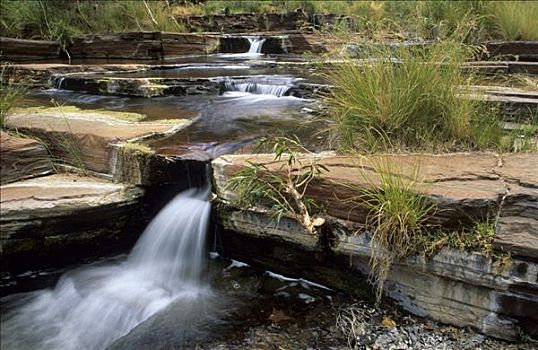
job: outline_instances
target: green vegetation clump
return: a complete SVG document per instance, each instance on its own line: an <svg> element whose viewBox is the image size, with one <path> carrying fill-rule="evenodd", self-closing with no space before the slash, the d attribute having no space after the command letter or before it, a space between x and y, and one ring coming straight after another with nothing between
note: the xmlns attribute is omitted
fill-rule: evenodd
<svg viewBox="0 0 538 350"><path fill-rule="evenodd" d="M38 39L55 40L65 46L74 35L89 33L107 33L131 31L184 31L183 26L175 20L171 12L170 6L167 1L149 1L145 0L135 1L98 1L94 0L82 1L58 0L53 1L37 0L7 0L0 3L0 28L4 36Z"/></svg>
<svg viewBox="0 0 538 350"><path fill-rule="evenodd" d="M450 230L428 223L428 219L437 212L436 205L425 194L426 186L419 177L420 171L420 164L415 164L412 173L404 175L400 169L396 168L387 160L382 159L372 165L376 177L371 177L362 171L361 177L366 180L367 186L349 186L358 194L348 200L359 206L366 207L369 211L366 224L372 235L371 240L370 279L375 288L376 300L380 301L384 284L389 275L392 265L410 256L423 256L428 257L437 253L442 247L448 247L464 251L476 251L490 257L501 266L509 265L510 255L493 251L493 241L495 234L495 222L492 218L481 219L463 226L457 230Z"/></svg>
<svg viewBox="0 0 538 350"><path fill-rule="evenodd" d="M6 116L11 112L13 108L24 96L27 92L27 88L22 85L16 84L9 78L7 76L7 70L10 65L2 65L0 72L0 129L3 129Z"/></svg>
<svg viewBox="0 0 538 350"><path fill-rule="evenodd" d="M418 253L415 242L426 234L426 220L434 211L435 207L419 189L420 182L418 178L419 166L415 165L413 173L405 177L399 174L388 161L382 160L374 165L377 178L372 178L362 172L361 176L367 181L367 187L350 186L358 195L349 201L365 207L370 211L366 222L372 231L370 264L371 270L370 279L375 288L377 302L381 299L384 283L388 277L392 264L406 257Z"/></svg>
<svg viewBox="0 0 538 350"><path fill-rule="evenodd" d="M309 153L298 141L282 137L263 139L259 144L260 148L272 143L275 156L274 160L282 163L275 174L267 166L261 163L251 163L232 177L227 187L238 194L236 204L240 207L248 207L255 203L267 207L278 223L284 215L296 218L310 234L316 234L318 229L325 221L321 218L313 215L314 210L319 209L314 201L306 196L306 192L311 181L329 169L317 163L314 155L304 160L300 160L298 152L304 152Z"/></svg>
<svg viewBox="0 0 538 350"><path fill-rule="evenodd" d="M333 71L327 77L335 87L325 100L328 106L326 117L330 123L330 130L338 144L343 150L378 151L406 151L425 150L429 151L496 148L501 148L502 129L495 113L482 102L463 96L469 93L473 78L462 71L461 65L474 55L473 48L455 40L448 40L432 45L395 46L379 45L368 47L368 54L371 58L362 61L348 60Z"/></svg>
<svg viewBox="0 0 538 350"><path fill-rule="evenodd" d="M538 27L537 23L538 13L538 2L534 1L496 1L487 3L489 19L497 36L507 40L538 40Z"/></svg>
<svg viewBox="0 0 538 350"><path fill-rule="evenodd" d="M184 32L185 27L181 20L182 17L201 15L245 13L277 13L293 11L299 9L310 14L328 14L345 15L353 18L352 28L361 32L376 30L395 33L411 38L421 38L425 39L442 38L453 31L463 21L474 22L472 32L465 40L474 42L485 39L536 40L537 34L535 23L538 5L532 2L486 1L362 1L343 0L338 1L296 0L289 1L269 0L248 1L226 0L199 1L147 0L104 1L94 0L75 1L65 0L5 0L0 3L0 27L4 36L39 39L58 40L65 49L73 36L88 33L108 33L130 31L163 31Z"/></svg>

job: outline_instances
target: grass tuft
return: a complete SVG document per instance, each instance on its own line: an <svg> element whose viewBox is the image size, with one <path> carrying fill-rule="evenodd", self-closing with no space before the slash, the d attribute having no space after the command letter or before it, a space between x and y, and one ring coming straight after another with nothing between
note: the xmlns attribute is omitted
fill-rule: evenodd
<svg viewBox="0 0 538 350"><path fill-rule="evenodd" d="M507 40L538 40L538 28L537 24L538 12L538 2L532 1L493 1L488 3L489 20L493 23L494 30L496 30L501 37Z"/></svg>
<svg viewBox="0 0 538 350"><path fill-rule="evenodd" d="M371 58L362 61L348 60L326 77L335 87L325 100L329 108L326 114L333 138L343 150L357 150L369 152L384 151L427 151L500 148L502 131L495 112L485 108L483 102L462 97L467 94L474 79L463 72L460 66L474 55L475 49L453 39L431 45L398 46L372 45L365 48Z"/></svg>
<svg viewBox="0 0 538 350"><path fill-rule="evenodd" d="M367 188L354 188L360 194L350 200L369 209L367 223L372 232L371 245L372 252L370 262L371 271L370 279L375 288L377 302L381 299L384 284L389 274L392 264L408 256L416 253L414 242L417 238L425 235L426 219L434 212L435 208L421 192L419 188L420 182L418 178L420 166L416 163L410 176L402 176L400 171L387 161L382 159L373 165L377 176L373 178L362 172L361 176L367 181Z"/></svg>
<svg viewBox="0 0 538 350"><path fill-rule="evenodd" d="M0 72L0 129L4 129L4 123L7 116L13 109L21 99L25 96L27 92L27 88L22 85L14 83L7 75L7 70L10 65L2 65Z"/></svg>

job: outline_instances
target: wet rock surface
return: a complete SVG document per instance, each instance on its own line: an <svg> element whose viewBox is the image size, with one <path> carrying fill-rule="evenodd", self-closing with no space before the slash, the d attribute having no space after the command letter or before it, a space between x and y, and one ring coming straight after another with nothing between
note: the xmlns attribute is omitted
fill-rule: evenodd
<svg viewBox="0 0 538 350"><path fill-rule="evenodd" d="M109 349L135 348L140 349L164 349L173 348L196 349L265 349L269 350L288 349L450 349L456 350L485 349L534 349L535 343L508 343L490 338L468 329L460 329L436 323L430 320L417 318L403 313L386 302L378 309L362 299L354 299L300 279L291 279L269 273L264 273L235 261L226 268L226 261L218 259L210 262L211 278L216 294L214 299L201 305L191 305L195 313L186 313L184 309L170 308L144 323L127 335L114 343Z"/></svg>

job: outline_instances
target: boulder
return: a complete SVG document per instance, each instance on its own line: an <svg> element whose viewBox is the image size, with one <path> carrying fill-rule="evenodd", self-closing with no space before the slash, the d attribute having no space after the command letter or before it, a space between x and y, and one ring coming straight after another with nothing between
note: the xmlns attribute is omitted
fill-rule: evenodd
<svg viewBox="0 0 538 350"><path fill-rule="evenodd" d="M1 185L17 181L22 179L45 175L53 172L52 163L45 147L37 141L29 138L16 137L0 130L0 144L2 155L0 159Z"/></svg>

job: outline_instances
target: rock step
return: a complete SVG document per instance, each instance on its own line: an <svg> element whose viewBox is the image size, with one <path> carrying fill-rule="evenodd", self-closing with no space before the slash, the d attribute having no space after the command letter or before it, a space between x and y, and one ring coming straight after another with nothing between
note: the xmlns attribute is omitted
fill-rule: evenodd
<svg viewBox="0 0 538 350"><path fill-rule="evenodd" d="M0 45L2 53L2 60L13 61L23 61L38 60L57 59L60 57L60 46L57 41L34 40L20 39L4 37L0 37Z"/></svg>
<svg viewBox="0 0 538 350"><path fill-rule="evenodd" d="M44 263L48 264L75 256L86 256L109 250L121 241L133 242L144 226L141 214L143 190L135 187L112 183L92 177L62 174L57 174L35 179L25 180L1 186L1 205L0 234L1 270L20 271Z"/></svg>
<svg viewBox="0 0 538 350"><path fill-rule="evenodd" d="M37 137L45 143L53 156L62 162L94 172L106 174L113 176L116 172L118 156L118 151L123 145L140 141L147 138L168 135L187 125L187 120L148 122L135 121L144 116L131 113L108 112L100 110L81 110L74 107L65 106L54 108L33 108L16 110L6 118L5 124L7 128L16 129L28 135Z"/></svg>
<svg viewBox="0 0 538 350"><path fill-rule="evenodd" d="M217 216L221 230L217 238L219 252L233 258L294 276L302 276L338 289L357 294L369 289L365 284L365 276L369 275L370 245L371 236L362 229L368 215L367 210L345 200L358 194L360 189L380 183L374 167L383 159L393 164L392 171L400 176L409 176L416 163L420 163L418 178L423 180L422 191L440 208L429 220L447 227L457 228L492 215L498 215L494 247L512 254L511 265L507 267L494 265L491 258L479 252L466 252L445 248L431 258L411 257L393 266L383 291L405 309L417 315L460 326L471 326L491 336L506 339L516 339L520 328L532 335L537 335L538 282L536 276L538 269L538 233L536 229L538 217L538 154L520 154L501 156L482 153L459 153L441 155L384 155L372 157L340 157L328 154L317 155L318 163L326 166L330 171L310 184L307 195L325 208L329 225L321 237L311 235L293 218L285 217L278 223L262 208L241 209L234 206L235 193L226 186L231 176L251 162L266 164L270 172L279 173L281 163L273 161L273 155L241 155L225 156L213 161L213 172L217 204Z"/></svg>
<svg viewBox="0 0 538 350"><path fill-rule="evenodd" d="M53 172L52 162L46 149L42 144L35 140L28 138L16 137L0 130L0 146L2 154L0 161L1 183L2 185L28 178L45 175Z"/></svg>

